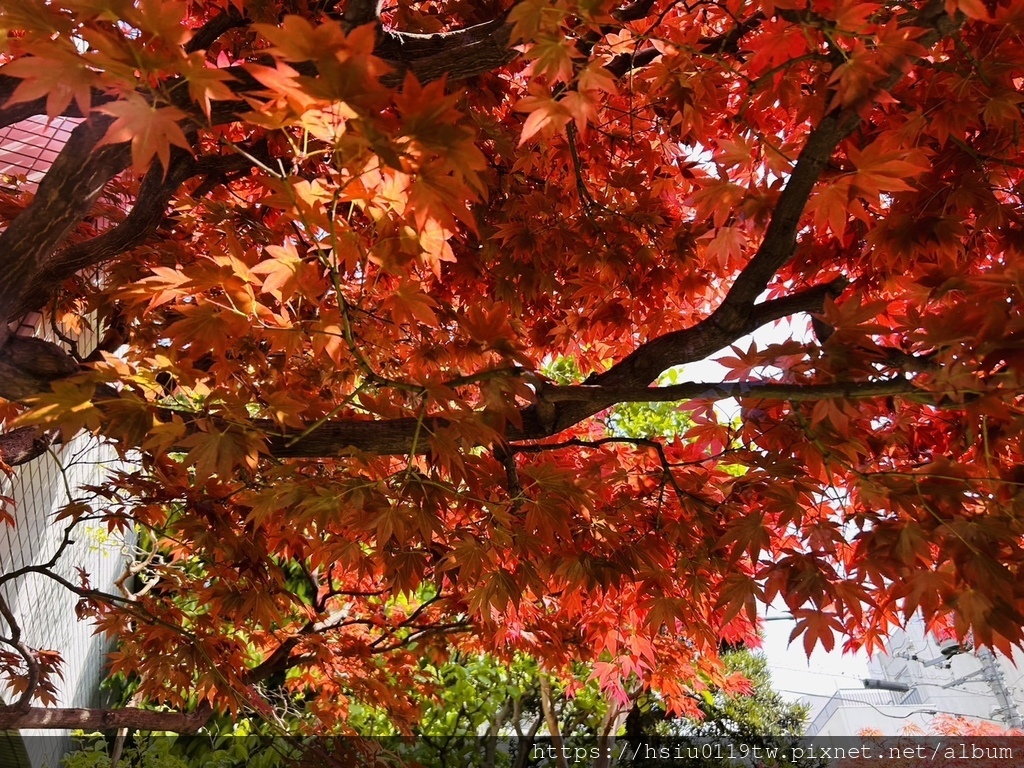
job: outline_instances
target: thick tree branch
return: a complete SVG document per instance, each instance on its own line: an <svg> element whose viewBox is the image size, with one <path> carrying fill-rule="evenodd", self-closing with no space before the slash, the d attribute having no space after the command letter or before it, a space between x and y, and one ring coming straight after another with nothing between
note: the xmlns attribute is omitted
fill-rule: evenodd
<svg viewBox="0 0 1024 768"><path fill-rule="evenodd" d="M342 19L347 30L363 25L378 22L383 4L382 0L348 0L342 15Z"/></svg>
<svg viewBox="0 0 1024 768"><path fill-rule="evenodd" d="M39 268L92 208L107 182L127 166L130 155L129 144L98 146L111 122L109 118L95 117L77 126L42 182L32 202L0 235L0 254L2 258L4 278L0 286L0 346L7 335L7 323L16 318L16 310Z"/></svg>
<svg viewBox="0 0 1024 768"><path fill-rule="evenodd" d="M820 311L825 297L838 294L847 283L841 278L830 283L757 305L736 328L726 329L707 319L687 329L665 335L649 342L603 375L596 377L594 391L619 387L634 391L639 387L645 388L665 370L671 367L703 359L743 336L770 322L803 311ZM395 455L407 454L412 450L419 423L414 417L385 421L327 422L301 439L294 435L273 436L268 442L269 453L280 458L330 456L352 450ZM548 399L546 394L563 389L545 387L538 394L538 403L520 411L522 428L509 424L505 436L508 440L539 439L553 435L578 423L615 403L604 397ZM445 428L448 424L444 419L429 419L421 426L429 433ZM274 427L269 423L259 425L266 431L273 433Z"/></svg>
<svg viewBox="0 0 1024 768"><path fill-rule="evenodd" d="M0 464L12 467L24 464L44 454L61 436L58 430L45 431L36 427L24 427L0 434Z"/></svg>
<svg viewBox="0 0 1024 768"><path fill-rule="evenodd" d="M705 395L713 385L687 384L672 388L649 388L649 384L666 368L703 359L759 327L795 313L819 311L826 296L837 295L847 283L841 278L829 283L756 305L738 328L725 329L706 319L688 329L667 334L647 343L629 357L592 382L593 386L573 387L541 387L537 404L521 409L522 428L509 424L504 437L509 440L525 440L546 438L572 426L618 402L685 399ZM386 455L402 455L413 451L416 433L429 434L449 426L445 419L433 418L421 423L413 417L381 420L327 422L311 431L271 436L268 441L269 454L282 458L337 456L354 450ZM30 379L11 376L17 388L0 389L0 395L14 401L46 389L52 379L64 377L77 370L75 362L56 347L43 341L13 339L14 349L31 356L35 346L45 346L53 359L46 371ZM11 465L21 464L46 451L49 441L41 430L21 431L0 437L0 459ZM273 423L260 421L253 426L271 435L278 429ZM846 395L801 388L817 397L837 397ZM0 351L0 366L4 365L7 349ZM722 398L741 396L730 389ZM425 450L426 441L419 441L418 450ZM21 350L23 342L33 348ZM726 387L754 386L737 384ZM18 370L15 362L9 370Z"/></svg>
<svg viewBox="0 0 1024 768"><path fill-rule="evenodd" d="M656 0L634 0L613 12L613 16L620 22L626 22L639 20L644 18L651 12Z"/></svg>
<svg viewBox="0 0 1024 768"><path fill-rule="evenodd" d="M393 66L395 73L382 79L386 84L397 85L403 80L406 71L412 71L421 82L429 82L446 76L451 80L463 79L488 72L509 63L520 55L511 46L512 25L500 18L462 29L426 35L387 31L382 34L374 53Z"/></svg>
<svg viewBox="0 0 1024 768"><path fill-rule="evenodd" d="M619 54L606 64L605 67L614 77L622 77L626 74L631 71L645 66L653 61L658 57L662 55L660 51L652 47L632 53Z"/></svg>
<svg viewBox="0 0 1024 768"><path fill-rule="evenodd" d="M795 254L798 226L813 189L840 141L851 134L861 122L860 110L863 105L859 102L829 112L810 133L773 212L761 244L749 262L741 271L720 305L706 320L690 329L667 335L644 345L597 379L595 383L606 386L647 385L668 367L700 359L768 321L757 322L755 301L778 271ZM919 41L927 47L955 28L955 22L946 14L942 3L931 3L917 21L931 30ZM896 62L889 77L876 86L876 92L888 89L903 76L902 62ZM843 286L830 284L825 290L838 293ZM765 302L760 312L770 311L771 302Z"/></svg>
<svg viewBox="0 0 1024 768"><path fill-rule="evenodd" d="M208 722L213 713L212 707L205 703L192 713L162 712L135 708L107 709L55 708L33 707L23 712L0 709L0 730L79 729L88 731L109 730L128 728L149 731L166 731L178 733L195 733Z"/></svg>
<svg viewBox="0 0 1024 768"><path fill-rule="evenodd" d="M250 25L251 21L243 16L233 4L210 20L195 32L184 46L185 53L190 53L207 49L218 39L229 30Z"/></svg>
<svg viewBox="0 0 1024 768"><path fill-rule="evenodd" d="M845 278L838 278L828 283L749 307L745 314L732 317L729 324L723 322L717 312L689 328L669 333L645 343L606 372L596 377L593 383L605 386L647 386L666 370L672 367L701 360L770 322L802 312L820 312L825 298L838 296L847 285Z"/></svg>
<svg viewBox="0 0 1024 768"><path fill-rule="evenodd" d="M708 383L688 383L664 387L611 387L592 385L544 388L541 395L547 402L559 405L559 418L554 424L541 417L537 406L522 410L522 427L508 426L504 437L510 441L535 440L549 437L573 425L564 423L569 413L573 417L584 414L579 420L619 403L634 402L660 402L699 399L755 398L798 401L834 398L858 399L902 395L914 395L918 391L908 379L892 379L883 381L849 382L815 385L799 385L768 382ZM445 429L450 423L442 418L429 418L420 423L411 417L381 421L328 422L313 432L297 440L289 435L269 438L268 449L277 458L323 457L355 451L384 455L403 455L414 451L425 452L429 450L426 439L414 446L413 436L418 432L426 434ZM260 422L259 426L268 430L272 429L270 422Z"/></svg>
<svg viewBox="0 0 1024 768"><path fill-rule="evenodd" d="M173 152L169 170L165 172L162 166L153 167L144 178L134 206L123 221L113 228L94 238L68 247L43 262L37 274L33 276L13 311L14 318L43 306L49 301L56 287L82 270L102 263L140 244L159 227L165 216L169 199L185 181L196 176L211 175L215 176L252 167L253 159L239 154L206 157L196 160L179 148ZM264 152L255 149L254 154L263 159Z"/></svg>
<svg viewBox="0 0 1024 768"><path fill-rule="evenodd" d="M51 382L71 375L79 370L77 361L55 344L37 338L11 337L8 342L0 351L0 397L13 402L19 402L27 398L48 390Z"/></svg>
<svg viewBox="0 0 1024 768"><path fill-rule="evenodd" d="M431 34L408 33L392 30L380 30L374 54L392 67L393 73L384 78L384 82L392 86L401 84L407 71L412 71L422 83L446 76L451 80L463 79L491 71L510 62L520 54L511 46L511 26L503 17L466 28ZM232 121L252 108L241 98L262 91L265 87L239 65L222 69L235 79L227 84L240 97L238 102L224 101L215 103L211 119L214 125ZM46 98L13 104L7 103L22 80L5 74L0 66L0 115L0 129L34 116L46 114ZM206 47L227 30L247 24L248 20L227 14L225 18L200 30L186 46L186 50L198 50ZM162 92L168 95L174 105L189 112L196 112L183 77L162 81ZM91 93L92 108L117 100L118 95L96 88ZM66 117L86 118L72 101L61 114ZM318 73L311 64L296 66L303 74L314 76Z"/></svg>
<svg viewBox="0 0 1024 768"><path fill-rule="evenodd" d="M129 166L130 152L128 144L98 146L112 119L95 116L78 126L41 183L35 199L0 236L0 252L3 256L5 280L0 287L0 346L6 337L6 324L25 311L45 305L48 291L32 289L35 276L70 232L87 214L109 180ZM383 32L376 53L392 64L396 72L388 77L388 83L399 84L408 69L424 82L446 75L455 80L489 71L511 61L517 54L510 46L511 25L500 19L468 28L430 35ZM144 205L130 227L90 246L71 250L59 262L89 264L118 251L120 238L131 238L131 229L141 226L141 217L151 206ZM45 114L45 99L0 108L0 126L7 126L37 114ZM178 164L163 177L163 169L153 166L163 183L150 180L151 196L142 202L157 202L182 181L183 166ZM210 118L213 124L228 123L250 108L245 102L216 102ZM224 70L235 78L231 88L241 96L262 91L264 87L239 66ZM187 111L193 110L187 88L177 87L185 82L179 77L162 84L176 106ZM6 102L21 80L4 75L0 66L0 103ZM111 94L94 92L94 107L115 99ZM57 283L68 275L68 269L56 265L53 276ZM240 20L227 18L219 25L212 25L210 35ZM73 104L65 114L80 116ZM90 247L100 252L90 255Z"/></svg>
<svg viewBox="0 0 1024 768"><path fill-rule="evenodd" d="M855 399L911 394L917 391L910 380L900 378L865 382L838 382L826 384L806 385L769 382L727 382L705 383L695 382L659 387L614 387L581 385L554 388L545 391L545 397L552 402L586 402L592 404L608 402L607 407L620 403L651 402L670 402L688 400L711 400L755 398L800 401L834 398Z"/></svg>
<svg viewBox="0 0 1024 768"><path fill-rule="evenodd" d="M734 325L766 287L777 271L791 259L796 249L796 238L802 214L813 189L839 143L860 125L864 101L860 100L841 108L834 109L823 117L819 124L811 131L776 205L760 246L748 264L737 277L713 318L718 324ZM922 12L914 23L930 30L917 41L926 48L953 31L959 23L946 14L944 2L932 2ZM876 85L866 99L889 89L903 77L905 61L899 60L892 65L889 75Z"/></svg>

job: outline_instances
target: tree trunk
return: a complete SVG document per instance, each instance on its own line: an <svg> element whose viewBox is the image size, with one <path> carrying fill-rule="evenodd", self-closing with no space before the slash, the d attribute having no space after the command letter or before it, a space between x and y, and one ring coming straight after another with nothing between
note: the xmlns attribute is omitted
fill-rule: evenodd
<svg viewBox="0 0 1024 768"><path fill-rule="evenodd" d="M540 675L540 686L542 710L551 739L551 744L556 753L555 757L558 768L568 768L567 760L564 750L564 743L561 736L559 724L554 708L552 689L548 675L541 670Z"/></svg>

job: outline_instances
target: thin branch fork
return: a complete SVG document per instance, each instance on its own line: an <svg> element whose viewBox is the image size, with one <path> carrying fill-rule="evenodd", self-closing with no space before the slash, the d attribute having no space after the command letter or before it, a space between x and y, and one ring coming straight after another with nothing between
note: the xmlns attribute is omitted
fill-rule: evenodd
<svg viewBox="0 0 1024 768"><path fill-rule="evenodd" d="M0 594L0 615L8 625L10 637L0 637L0 643L8 645L15 649L22 658L26 666L27 674L25 682L25 689L14 703L6 707L0 706L0 721L5 710L23 714L31 710L31 702L40 683L42 674L41 667L34 650L27 645L22 639L22 630L13 613L9 607L5 598Z"/></svg>

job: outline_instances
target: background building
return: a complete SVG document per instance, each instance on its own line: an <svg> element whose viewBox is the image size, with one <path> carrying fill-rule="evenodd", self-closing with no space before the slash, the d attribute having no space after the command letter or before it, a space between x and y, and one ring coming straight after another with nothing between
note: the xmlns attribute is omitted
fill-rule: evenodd
<svg viewBox="0 0 1024 768"><path fill-rule="evenodd" d="M915 616L904 631L895 631L888 639L885 652L872 657L868 666L870 678L878 688L841 690L829 697L806 697L812 708L808 736L850 736L867 729L897 735L910 725L925 731L930 721L938 714L958 715L991 723L1007 728L1021 728L1024 709L1024 654L1018 653L1012 659L997 655L986 649L965 648L951 640L940 640L926 632L923 620Z"/></svg>

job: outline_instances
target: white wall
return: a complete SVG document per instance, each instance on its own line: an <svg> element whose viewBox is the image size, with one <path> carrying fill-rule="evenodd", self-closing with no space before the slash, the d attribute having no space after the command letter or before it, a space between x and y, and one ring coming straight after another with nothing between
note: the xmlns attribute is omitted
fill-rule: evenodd
<svg viewBox="0 0 1024 768"><path fill-rule="evenodd" d="M1020 713L1024 713L1024 654L1016 653L1015 660L996 655L993 663L986 663L985 651L970 650L945 656L942 649L949 644L941 643L927 633L922 619L915 616L904 630L894 631L885 644L887 651L870 658L869 677L905 684L911 689L906 694L877 691L840 691L814 713L809 735L832 736L854 736L867 729L887 735L900 735L909 726L915 726L927 732L930 721L938 714L951 714L975 719L1008 728L1012 721L1007 713L994 711L1002 706L995 692L1000 680Z"/></svg>
<svg viewBox="0 0 1024 768"><path fill-rule="evenodd" d="M0 494L14 498L15 527L0 524L0 571L7 574L29 565L45 563L57 550L63 538L66 523L56 523L53 518L56 511L69 500L68 489L75 493L82 485L103 483L106 465L117 457L88 436L76 440L53 455L46 455L20 468L15 478L0 485ZM23 639L30 647L59 652L63 659L63 678L58 685L58 706L87 707L99 704L99 683L103 680L108 641L93 634L93 626L76 618L77 597L61 585L41 575L30 573L0 587L23 631ZM73 542L53 570L76 585L80 579L76 567L82 567L89 575L92 586L109 592L125 568L124 543L108 534L104 525L86 522L74 529ZM23 736L33 768L55 768L68 740L60 732L36 732Z"/></svg>

